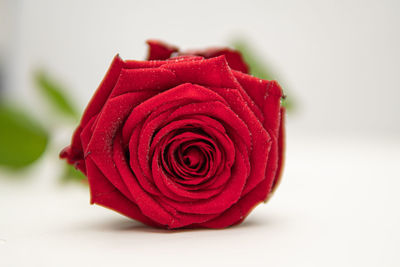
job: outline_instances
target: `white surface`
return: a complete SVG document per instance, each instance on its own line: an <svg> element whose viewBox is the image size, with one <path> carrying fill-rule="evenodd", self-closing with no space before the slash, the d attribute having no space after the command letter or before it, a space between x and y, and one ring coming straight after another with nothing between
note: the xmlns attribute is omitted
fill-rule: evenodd
<svg viewBox="0 0 400 267"><path fill-rule="evenodd" d="M1 173L0 181L0 266L8 266L148 266L335 266L399 266L400 230L399 202L400 172L398 166L400 159L400 140L396 138L329 137L294 136L290 134L288 142L288 154L283 181L276 194L267 205L262 205L255 209L243 225L222 230L199 230L169 231L153 229L131 221L113 212L98 206L90 206L87 188L77 185L62 186L56 183L56 171L51 167L54 161L47 159L22 181L10 181Z"/></svg>

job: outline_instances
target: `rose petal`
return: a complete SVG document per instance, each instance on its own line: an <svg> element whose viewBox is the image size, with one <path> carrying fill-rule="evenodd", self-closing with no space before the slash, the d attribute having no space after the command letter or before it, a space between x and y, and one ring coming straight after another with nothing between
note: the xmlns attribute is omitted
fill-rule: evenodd
<svg viewBox="0 0 400 267"><path fill-rule="evenodd" d="M253 112L254 112L259 120L263 123L264 118L263 114L258 106L257 106L238 82L230 69L224 56L217 57L205 60L188 62L182 62L174 64L165 64L160 67L169 69L175 73L178 79L182 82L187 82L202 85L208 87L221 87L237 89Z"/></svg>
<svg viewBox="0 0 400 267"><path fill-rule="evenodd" d="M173 215L174 220L170 223L172 224L167 225L167 228L172 229L185 227L189 225L205 222L209 221L218 216L218 214L204 214L184 213L180 212L170 206L166 203L159 199L158 200L158 201L163 208Z"/></svg>
<svg viewBox="0 0 400 267"><path fill-rule="evenodd" d="M228 209L222 213L216 218L203 223L190 226L193 227L220 228L223 228L240 223L246 218L252 209L256 207L256 205L264 201L265 197L265 193L268 186L268 181L264 180L256 187Z"/></svg>
<svg viewBox="0 0 400 267"><path fill-rule="evenodd" d="M248 73L248 67L242 57L241 53L233 49L227 48L211 48L203 50L188 50L177 54L182 55L196 55L201 56L205 58L210 58L217 57L223 55L226 59L230 67L235 70L240 71L244 73ZM147 59L150 60L165 60L171 57L174 53L179 51L179 48L158 40L149 40L145 43L147 43L149 47Z"/></svg>
<svg viewBox="0 0 400 267"><path fill-rule="evenodd" d="M274 81L269 81L265 80L236 71L233 71L233 74L237 80L243 88L260 109L263 110L265 103L266 98L271 97L278 98L282 97L282 91L278 84ZM277 117L269 114L267 117L274 119ZM265 111L264 114L265 116Z"/></svg>
<svg viewBox="0 0 400 267"><path fill-rule="evenodd" d="M221 161L220 151L230 151L226 158L224 155L225 162L229 167L232 165L234 156L231 152L234 148L232 143L225 133L221 134L218 130L209 126L209 125L198 119L199 115L190 117L173 121L163 126L157 119L161 117L159 117L145 124L146 126L142 128L139 144L139 151L147 151L147 153L141 153L141 165L143 170L148 174L150 174L146 170L147 159L153 156L155 146L157 146L159 141L168 134L172 134L174 130L183 129L189 125L197 127L209 135L215 138L216 143L211 139L204 137L216 147L216 152L215 163L217 167ZM216 120L209 119L208 121L216 124ZM166 111L164 114L166 118L170 115ZM155 133L155 129L159 129L156 134ZM211 176L214 173L210 173Z"/></svg>
<svg viewBox="0 0 400 267"><path fill-rule="evenodd" d="M183 83L187 82L191 83L205 86L226 87L235 87L237 84L237 82L231 71L227 62L224 56L220 56L214 58L196 61L192 61L166 64L160 67L165 68L170 70L174 72L178 79Z"/></svg>
<svg viewBox="0 0 400 267"><path fill-rule="evenodd" d="M105 103L109 96L118 78L120 72L124 64L123 60L117 54L113 60L106 74L97 90L87 106L81 119L80 124L75 131L72 138L71 145L63 150L61 157L63 158L67 158L69 163L73 164L82 160L84 155L83 156L83 152L80 137L81 132L90 119L95 115L100 112ZM81 167L83 165L80 163Z"/></svg>
<svg viewBox="0 0 400 267"><path fill-rule="evenodd" d="M268 163L266 171L266 180L269 181L267 186L265 198L266 199L272 187L272 183L273 183L277 174L278 168L278 161L281 156L278 150L278 140L281 118L281 109L280 98L281 98L279 94L270 94L265 100L263 110L265 114L269 114L268 118L264 122L264 127L268 132L272 140L272 144L270 152L268 158ZM281 91L280 87L275 81L270 84L271 91Z"/></svg>
<svg viewBox="0 0 400 267"><path fill-rule="evenodd" d="M157 40L149 40L145 43L147 43L149 47L147 59L150 60L163 60L168 59L171 55L173 53L178 51L178 48L176 47Z"/></svg>
<svg viewBox="0 0 400 267"><path fill-rule="evenodd" d="M128 141L134 128L143 120L148 116L161 105L172 102L174 105L179 106L180 103L191 102L196 102L214 100L225 102L225 100L215 93L203 87L186 83L161 93L151 98L136 106L132 111L125 123L123 130L123 139L124 143Z"/></svg>
<svg viewBox="0 0 400 267"><path fill-rule="evenodd" d="M156 68L147 68L145 69L123 69L121 72L118 80L111 95L113 97L126 93L140 91L163 91L170 88L177 86L178 82L174 73L166 69Z"/></svg>
<svg viewBox="0 0 400 267"><path fill-rule="evenodd" d="M263 80L238 72L233 72L238 81L248 93L256 102L256 104L260 107L264 114L265 119L263 125L271 138L272 144L268 158L268 162L265 176L268 181L269 187L266 189L267 195L270 191L278 169L278 159L281 155L278 151L278 146L277 146L281 116L281 109L280 100L282 96L282 90L277 82Z"/></svg>
<svg viewBox="0 0 400 267"><path fill-rule="evenodd" d="M205 58L198 56L186 56L184 57L179 57L173 58L166 60L153 60L149 61L131 60L125 60L124 69L136 69L153 68L157 68L161 66L169 63L188 62L200 60L202 60Z"/></svg>
<svg viewBox="0 0 400 267"><path fill-rule="evenodd" d="M158 188L155 186L154 181L149 168L145 169L145 172L141 167L138 157L141 153L146 153L144 152L140 152L138 148L139 148L140 132L140 127L138 127L133 130L129 144L128 150L129 156L129 161L130 167L135 175L139 183L145 191L153 195L159 195L161 194ZM150 158L148 160L150 163Z"/></svg>
<svg viewBox="0 0 400 267"><path fill-rule="evenodd" d="M178 228L195 223L199 223L207 221L219 215L217 214L210 214L202 215L204 214L181 213L170 208L167 203L163 203L156 197L151 196L144 191L143 190L130 170L124 156L122 149L122 142L120 135L117 135L115 139L114 154L113 158L117 168L131 192L143 214L160 224L164 225L169 228Z"/></svg>
<svg viewBox="0 0 400 267"><path fill-rule="evenodd" d="M143 102L135 107L125 122L123 129L123 142L126 143L130 140L129 144L130 156L130 161L132 169L136 174L142 186L144 186L147 190L153 194L158 194L145 179L149 179L151 175L143 175L143 169L140 169L139 161L137 158L139 154L147 152L143 151L138 151L138 137L133 138L133 130L142 125L141 121L145 119L153 110L157 110L160 104L165 104L166 100L179 106L180 103L198 101L204 101L210 99L217 99L221 101L225 101L213 92L205 88L189 84L184 84L157 95Z"/></svg>
<svg viewBox="0 0 400 267"><path fill-rule="evenodd" d="M195 114L208 116L212 118L217 119L225 125L225 129L230 129L235 131L237 135L241 137L241 138L248 148L251 148L251 135L247 126L239 116L233 112L231 108L222 102L218 101L206 101L208 102L193 103L185 105L179 108L172 112L169 118L171 120L189 115ZM229 128L226 127L229 126Z"/></svg>
<svg viewBox="0 0 400 267"><path fill-rule="evenodd" d="M172 120L190 115L191 117L194 113L197 114L207 116L218 120L225 125L225 128L229 136L233 141L237 149L243 156L246 165L246 169L250 169L249 157L248 156L251 151L252 144L252 140L251 135L247 126L229 107L222 103L217 101L218 102L200 103L196 103L188 104L177 109L170 115L169 119ZM215 184L210 186L209 188L215 188L220 186L219 181L221 180L215 179Z"/></svg>
<svg viewBox="0 0 400 267"><path fill-rule="evenodd" d="M252 148L251 153L249 153L251 165L251 171L242 194L245 194L252 190L253 188L265 178L265 174L268 158L269 151L271 147L271 138L254 114L244 102L239 92L234 90L215 88L214 90L226 100L231 108L246 124L252 134Z"/></svg>
<svg viewBox="0 0 400 267"><path fill-rule="evenodd" d="M270 196L274 193L279 184L281 179L284 161L285 143L285 108L281 108L281 113L280 118L281 118L280 122L280 126L278 140L278 159L277 168L274 181L273 182L271 189Z"/></svg>
<svg viewBox="0 0 400 267"><path fill-rule="evenodd" d="M87 160L88 179L90 187L91 197L91 203L100 205L111 209L131 218L151 226L157 227L162 226L154 222L145 216L143 214L136 204L119 192L107 179L101 172L94 163L89 157Z"/></svg>
<svg viewBox="0 0 400 267"><path fill-rule="evenodd" d="M124 195L128 195L126 186L123 182L113 166L110 164L112 161L112 149L114 141L114 137L132 108L132 106L136 105L144 99L148 98L151 92L135 92L112 98L107 103L103 109L103 112L99 115L97 123L87 148L86 155L90 155L92 159L98 167L116 188L118 188Z"/></svg>
<svg viewBox="0 0 400 267"><path fill-rule="evenodd" d="M93 96L84 112L83 117L82 115L81 125L85 125L92 117L100 112L104 106L112 91L119 77L121 71L124 66L124 61L117 54L114 58L112 63L103 80Z"/></svg>
<svg viewBox="0 0 400 267"><path fill-rule="evenodd" d="M233 204L232 199L241 194L245 182L249 173L244 160L242 154L238 152L235 161L231 178L227 183L226 188L222 190L220 194L210 199L203 201L194 202L189 205L185 203L179 203L173 202L166 198L160 197L161 198L172 206L183 212L202 213L209 214L219 212L225 208ZM246 126L227 106L219 102L213 103L199 103L189 104L178 109L171 114L171 118L183 116L187 114L192 114L194 109L199 114L204 114L212 117L217 118L236 131L244 140L247 145L250 146L251 140ZM158 166L153 166L153 176L155 171L161 171L160 167L155 169Z"/></svg>
<svg viewBox="0 0 400 267"><path fill-rule="evenodd" d="M154 130L157 128L152 125L157 120L150 121L142 130L141 139L138 144L144 144L145 147L151 146L146 158L151 158L155 156L154 150L158 146L162 146L160 143L162 139L166 139L166 136L172 134L174 129L179 129L190 123L194 126L201 127L208 135L212 136L217 143L214 145L221 146L217 152L221 151L223 158L219 159L218 152L216 157L214 166L219 167L219 168L215 173L215 178L195 187L192 181L186 181L181 183L193 185L186 190L194 190L210 188L216 188L223 184L228 178L230 174L230 169L234 161L235 150L232 142L226 134L225 130L221 124L215 120L207 116L197 115L193 115L188 119L180 119L172 122L164 126L153 137ZM145 163L141 165L145 173L150 176L150 172ZM209 173L209 175L214 175L214 173ZM151 134L146 133L150 130ZM225 162L224 164L220 164L220 162Z"/></svg>
<svg viewBox="0 0 400 267"><path fill-rule="evenodd" d="M113 148L113 155L112 162L114 162L115 166L113 169L115 168L122 178L129 190L131 192L136 204L137 204L143 213L145 215L160 224L171 225L174 219L169 213L152 198L149 194L144 191L138 183L136 178L130 169L125 159L125 155L122 148L122 140L120 135L116 135Z"/></svg>
<svg viewBox="0 0 400 267"><path fill-rule="evenodd" d="M180 203L190 201L191 204L194 200L203 199L208 199L220 192L216 189L209 190L189 191L184 189L177 186L177 184L168 177L166 176L159 163L159 157L155 156L152 161L153 178L158 189L163 193L160 197L162 198L167 197L171 199L171 201L176 201ZM196 213L194 212L189 212L190 213Z"/></svg>
<svg viewBox="0 0 400 267"><path fill-rule="evenodd" d="M85 152L85 151L93 133L92 128L95 123L96 119L95 115L87 124L83 129L81 132L80 136L82 147L82 151ZM86 168L85 155L83 155L82 158L76 159L73 160L73 163L76 168L80 170L85 174L86 174Z"/></svg>
<svg viewBox="0 0 400 267"><path fill-rule="evenodd" d="M190 179L194 177L189 177L187 173L188 169L185 167L183 162L179 165L175 155L178 153L178 148L189 144L192 146L198 146L203 153L199 153L200 155L203 154L203 159L208 167L201 172L198 172L194 175L203 179L209 177L208 172L214 170L213 156L208 156L209 153L203 151L213 150L209 145L216 146L214 142L209 138L196 133L190 132L186 132L179 134L168 140L168 141L161 149L161 157L163 158L162 163L169 166L173 171L175 173L185 180L185 178ZM204 160L205 157L208 160ZM199 157L199 162L201 159ZM182 158L182 155L179 156Z"/></svg>
<svg viewBox="0 0 400 267"><path fill-rule="evenodd" d="M222 212L237 202L241 195L248 173L241 154L237 152L235 159L235 163L232 169L232 174L225 187L221 189L221 192L213 197L207 199L190 202L176 202L169 199L163 196L158 197L164 202L167 203L178 211L190 213L203 214L214 214ZM160 166L153 166L153 171L159 173L162 171Z"/></svg>
<svg viewBox="0 0 400 267"><path fill-rule="evenodd" d="M223 55L226 59L230 67L231 68L235 70L240 71L244 73L248 73L248 67L244 60L243 60L242 56L240 52L229 48L208 48L210 49L202 50L196 50L190 51L190 50L179 54L189 54L198 55L202 56L206 58L210 58L217 57Z"/></svg>

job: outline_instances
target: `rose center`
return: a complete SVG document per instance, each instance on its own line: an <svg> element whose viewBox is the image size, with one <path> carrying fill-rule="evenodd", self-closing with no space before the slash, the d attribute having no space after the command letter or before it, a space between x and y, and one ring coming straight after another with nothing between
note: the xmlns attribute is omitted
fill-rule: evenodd
<svg viewBox="0 0 400 267"><path fill-rule="evenodd" d="M208 171L210 164L210 155L211 153L209 145L199 140L194 142L187 142L180 144L174 152L173 158L168 158L171 160L172 170L174 170L177 175L177 177L185 179L190 179L194 177L198 177L205 176Z"/></svg>
<svg viewBox="0 0 400 267"><path fill-rule="evenodd" d="M184 151L183 154L183 161L186 166L190 168L194 168L198 167L200 163L204 160L204 156L200 149L196 147L190 147Z"/></svg>
<svg viewBox="0 0 400 267"><path fill-rule="evenodd" d="M195 190L206 184L211 182L213 178L223 167L224 156L214 137L202 129L191 126L178 128L180 129L169 133L161 143L160 158L159 162L163 168L163 170L170 180L189 190Z"/></svg>

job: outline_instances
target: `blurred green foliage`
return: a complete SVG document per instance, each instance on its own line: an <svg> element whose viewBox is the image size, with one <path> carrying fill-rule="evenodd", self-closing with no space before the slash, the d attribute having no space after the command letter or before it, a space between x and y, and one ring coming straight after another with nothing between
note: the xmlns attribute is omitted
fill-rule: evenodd
<svg viewBox="0 0 400 267"><path fill-rule="evenodd" d="M71 118L75 122L77 122L79 118L79 114L67 96L65 88L61 84L61 83L42 70L40 70L35 72L34 78L37 87L41 93L47 100L47 102L62 114L67 117ZM61 181L65 182L70 181L82 181L86 178L84 174L77 170L72 166L63 161L64 167L63 173L61 179Z"/></svg>
<svg viewBox="0 0 400 267"><path fill-rule="evenodd" d="M256 77L267 80L277 80L276 74L272 70L272 69L265 61L261 60L259 56L257 56L253 49L247 42L242 39L238 39L232 42L233 48L240 51L245 61L248 65L250 70L250 74ZM287 89L283 88L284 92L284 96L281 100L282 105L287 109L287 111L291 112L295 106L294 105L293 96L287 94Z"/></svg>
<svg viewBox="0 0 400 267"><path fill-rule="evenodd" d="M79 114L67 96L65 88L61 84L61 83L42 70L35 72L35 77L34 75L35 82L42 95L47 99L49 104L53 106L57 110L61 112L65 116L71 118L75 122L77 122L79 118ZM84 174L77 170L72 166L63 161L64 167L63 173L61 177L61 181L65 182L72 181L84 181L86 178Z"/></svg>
<svg viewBox="0 0 400 267"><path fill-rule="evenodd" d="M57 110L61 112L64 116L70 117L76 120L80 119L79 118L79 114L68 98L64 92L66 91L60 84L53 79L46 73L41 70L35 73L34 79L37 87L41 92L47 99L50 104Z"/></svg>
<svg viewBox="0 0 400 267"><path fill-rule="evenodd" d="M67 182L72 181L81 182L86 180L86 176L80 171L75 168L74 166L67 164L65 164L65 165L62 177L62 182Z"/></svg>
<svg viewBox="0 0 400 267"><path fill-rule="evenodd" d="M44 152L48 143L49 135L35 120L26 113L14 107L11 107L4 104L0 103L0 165L14 169L21 169L36 161Z"/></svg>
<svg viewBox="0 0 400 267"><path fill-rule="evenodd" d="M37 161L43 154L48 146L50 134L35 120L30 116L28 112L0 102L0 166L15 170L20 170ZM66 94L66 90L61 86L59 82L54 79L47 73L43 71L38 71L34 73L34 81L39 91L53 108L66 117L71 118L74 123L78 120L79 114L69 100ZM62 162L65 166L62 176L62 181L82 181L86 178L82 173L66 163Z"/></svg>

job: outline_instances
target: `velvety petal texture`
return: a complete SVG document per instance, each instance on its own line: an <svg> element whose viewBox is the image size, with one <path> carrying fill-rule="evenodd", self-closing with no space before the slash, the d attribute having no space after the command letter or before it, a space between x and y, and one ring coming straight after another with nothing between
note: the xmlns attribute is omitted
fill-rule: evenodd
<svg viewBox="0 0 400 267"><path fill-rule="evenodd" d="M268 199L279 183L283 166L284 142L284 109L280 103L282 91L277 82L260 79L247 74L248 68L239 52L228 48L180 51L177 47L154 40L149 40L148 61L122 60L117 54L106 75L89 103L73 136L71 144L62 151L60 155L88 176L92 202L104 206L151 226L171 229L200 227L221 228L240 223L257 204Z"/></svg>

